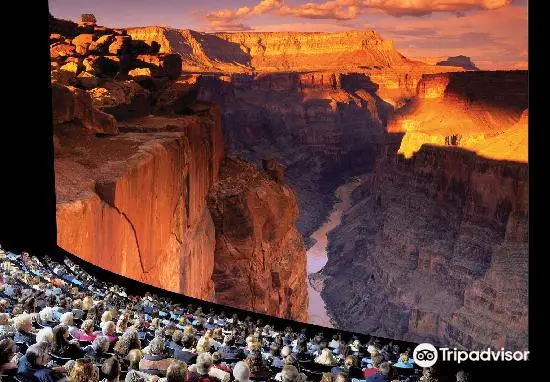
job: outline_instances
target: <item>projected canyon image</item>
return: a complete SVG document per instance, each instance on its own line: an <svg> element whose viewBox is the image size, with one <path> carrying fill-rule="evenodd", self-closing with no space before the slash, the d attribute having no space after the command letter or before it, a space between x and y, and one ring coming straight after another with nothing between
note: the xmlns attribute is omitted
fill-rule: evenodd
<svg viewBox="0 0 550 382"><path fill-rule="evenodd" d="M80 258L120 275L184 295L268 315L382 337L474 350L487 348L528 349L528 119L527 2L507 0L404 1L344 0L247 0L201 1L49 0L50 44L58 246Z"/></svg>

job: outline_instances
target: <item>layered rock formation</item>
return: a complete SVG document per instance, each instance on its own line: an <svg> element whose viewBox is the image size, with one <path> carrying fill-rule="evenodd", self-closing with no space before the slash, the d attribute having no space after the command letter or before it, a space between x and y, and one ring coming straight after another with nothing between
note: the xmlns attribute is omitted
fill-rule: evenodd
<svg viewBox="0 0 550 382"><path fill-rule="evenodd" d="M527 85L525 72L487 73L470 72L425 77L418 86L418 98L411 107L400 111L390 125L395 128L367 181L353 193L353 206L345 213L341 225L329 233L329 261L320 274L324 287L322 293L330 312L341 327L389 337L428 342L450 347L477 349L487 347L526 350L527 346L528 187L527 149L526 140L514 140L527 135ZM479 140L463 138L476 136ZM492 156L486 155L490 146Z"/></svg>
<svg viewBox="0 0 550 382"><path fill-rule="evenodd" d="M383 141L385 121L392 107L376 95L377 87L366 74L346 74L330 72L304 74L292 73L276 73L254 75L236 74L225 76L203 75L199 81L199 99L216 103L221 108L225 139L228 151L238 154L259 165L261 160L266 157L274 158L286 167L285 178L297 194L300 213L298 224L299 231L310 246L309 236L319 226L331 207L334 189L347 177L369 169L379 147Z"/></svg>
<svg viewBox="0 0 550 382"><path fill-rule="evenodd" d="M283 184L281 166L270 161L265 171L259 172L245 162L236 167L224 166L233 173L218 180L224 149L220 111L214 104L196 101L198 90L197 75L181 75L181 58L177 55L152 52L159 47L153 43L133 39L123 31L99 27L93 23L77 24L53 19L51 25L52 72L58 244L67 251L110 271L169 290L203 299L303 321L307 320L307 296L304 247L295 225L297 210L294 194ZM255 266L258 287L269 281L269 288L254 288L251 299L236 305L235 298L242 297L239 279L228 280L219 276L219 270L228 267L228 248L243 248L239 237L232 235L230 231L259 224L263 228L251 235L248 244L254 248L250 253L242 252L242 262ZM248 211L244 217L238 211L222 208L232 200L226 192L243 187L242 179L250 186L256 183L261 200L256 209ZM212 188L215 202L209 210L206 198ZM237 228L220 221L240 224ZM273 216L264 215L264 211L273 211ZM65 49L57 48L62 40Z"/></svg>
<svg viewBox="0 0 550 382"><path fill-rule="evenodd" d="M239 159L227 158L222 165L220 173L220 181L216 183L209 196L208 201L216 229L216 260L213 278L216 289L216 299L231 306L307 322L308 297L306 283L306 259L303 241L295 226L298 215L297 203L292 189L281 181L282 172L267 164L263 171L258 171L255 166Z"/></svg>

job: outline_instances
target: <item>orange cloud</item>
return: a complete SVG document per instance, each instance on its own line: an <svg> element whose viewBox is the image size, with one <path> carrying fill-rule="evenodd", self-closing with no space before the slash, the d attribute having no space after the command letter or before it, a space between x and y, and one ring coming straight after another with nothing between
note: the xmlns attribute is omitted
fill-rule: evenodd
<svg viewBox="0 0 550 382"><path fill-rule="evenodd" d="M318 19L349 20L356 19L361 13L378 13L383 12L395 16L422 16L438 12L453 12L460 16L466 11L477 10L493 10L502 8L511 5L514 0L328 0L321 3L308 2L297 6L288 5L282 0L261 0L258 4L252 7L245 6L234 10L226 9L207 13L205 17L210 22L218 22L222 20L233 23L244 18L271 13L281 16L292 16L301 18Z"/></svg>

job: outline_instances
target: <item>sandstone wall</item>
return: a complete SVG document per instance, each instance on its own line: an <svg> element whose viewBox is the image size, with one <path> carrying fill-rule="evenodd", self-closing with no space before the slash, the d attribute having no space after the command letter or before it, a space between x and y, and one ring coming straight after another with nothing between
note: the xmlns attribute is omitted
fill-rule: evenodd
<svg viewBox="0 0 550 382"><path fill-rule="evenodd" d="M219 163L224 154L218 115L214 108L211 116L187 127L182 134L161 132L150 134L128 133L113 137L80 143L92 152L91 157L96 162L84 176L69 157L56 160L57 190L58 200L57 204L58 244L68 251L95 264L120 274L170 290L205 299L213 300L213 285L210 280L214 264L215 235L213 223L205 202L208 191L217 178ZM108 148L110 144L126 147L135 146L109 161L95 155L93 151ZM70 176L72 170L75 178L72 183L87 184L87 188L78 194L70 190L65 178Z"/></svg>
<svg viewBox="0 0 550 382"><path fill-rule="evenodd" d="M419 98L399 111L389 126L394 132L388 135L385 148L377 158L374 170L366 182L353 193L353 206L344 214L341 226L329 233L329 261L320 274L324 281L323 299L341 327L382 336L468 349L479 349L487 347L527 350L528 193L526 72L490 73L485 77L479 72L427 76L419 85ZM510 84L495 94L499 82ZM464 136L478 136L480 141L464 140ZM415 149L408 151L407 146L416 140ZM438 95L426 99L425 94Z"/></svg>
<svg viewBox="0 0 550 382"><path fill-rule="evenodd" d="M227 158L221 167L220 178L207 199L216 229L216 258L213 278L216 294L216 301L231 306L290 319L307 322L307 312L308 302L306 280L306 256L303 241L295 226L298 215L297 203L292 189L265 171L258 171L255 166L239 159Z"/></svg>

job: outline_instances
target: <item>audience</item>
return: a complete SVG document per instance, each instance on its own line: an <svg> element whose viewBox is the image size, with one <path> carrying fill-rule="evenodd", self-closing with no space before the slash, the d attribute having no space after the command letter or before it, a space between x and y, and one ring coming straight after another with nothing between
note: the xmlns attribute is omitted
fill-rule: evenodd
<svg viewBox="0 0 550 382"><path fill-rule="evenodd" d="M243 319L236 314L228 315L192 305L184 306L154 294L130 295L121 287L97 280L67 258L58 263L47 257L42 261L25 253L18 255L0 252L0 368L3 375L15 375L22 382L32 381L49 382L63 381L110 382L228 382L233 379L238 382L260 381L303 382L391 381L395 372L397 380L405 368L421 371L410 358L412 348L401 354L396 344L382 344L377 338L364 343L358 338L345 339L340 333L327 338L322 332L310 337L305 329L298 331L288 327L281 330L249 317ZM437 382L433 370L423 369L422 381ZM458 382L469 382L468 374L460 372L455 375ZM409 381L419 381L411 374Z"/></svg>

